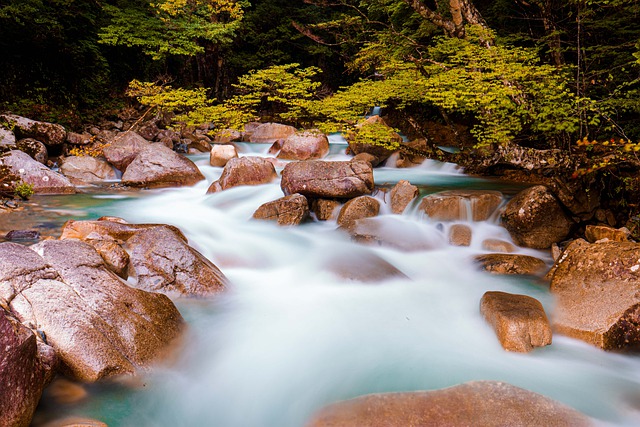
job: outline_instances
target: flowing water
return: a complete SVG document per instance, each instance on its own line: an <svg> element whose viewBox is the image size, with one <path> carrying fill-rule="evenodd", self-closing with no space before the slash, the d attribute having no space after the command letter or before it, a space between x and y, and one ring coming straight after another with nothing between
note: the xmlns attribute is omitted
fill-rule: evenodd
<svg viewBox="0 0 640 427"><path fill-rule="evenodd" d="M103 386L88 386L89 397L75 405L58 405L45 395L39 418L74 414L96 418L112 426L297 427L322 405L368 393L437 389L473 380L500 380L551 397L603 422L614 425L640 425L640 360L635 356L607 353L575 340L555 335L552 345L525 355L505 352L479 313L479 301L485 291L496 290L530 295L540 300L549 314L554 304L544 281L523 277L500 277L481 272L471 259L482 251L480 243L486 236L510 240L507 232L493 220L471 223L474 235L471 247L453 247L447 243L447 226L428 220L412 206L402 216L392 215L384 207L379 218L385 230L412 250L356 244L332 222L311 222L298 227L285 227L249 219L260 204L283 196L278 183L252 187L240 187L207 196L206 187L221 174L221 168L210 167L205 156L194 157L208 180L190 188L156 190L124 195L96 193L44 201L46 214L82 219L114 214L135 223L166 223L178 226L189 239L189 243L220 267L231 283L226 294L211 301L183 299L176 302L191 328L179 355L171 365L157 368L134 384L115 383ZM420 186L422 194L453 188L498 189L511 196L519 187L465 176L450 165L428 162L421 166L402 170L386 167L375 170L376 183L389 187L402 178ZM328 268L333 262L366 263L373 255L383 259L407 275L369 284L340 278ZM264 155L266 149L258 145L243 145L243 155ZM547 252L519 249L520 253L534 255L551 262ZM336 144L330 158L342 159L340 144ZM384 192L375 195L383 201Z"/></svg>

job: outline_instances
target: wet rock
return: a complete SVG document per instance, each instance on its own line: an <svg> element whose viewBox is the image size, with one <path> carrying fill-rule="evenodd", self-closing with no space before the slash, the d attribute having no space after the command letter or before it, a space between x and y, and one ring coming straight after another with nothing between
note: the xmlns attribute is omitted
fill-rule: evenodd
<svg viewBox="0 0 640 427"><path fill-rule="evenodd" d="M387 280L396 279L407 279L407 276L390 263L381 257L367 250L349 248L348 250L339 249L327 252L320 261L322 271L327 271L342 279L363 283L376 283Z"/></svg>
<svg viewBox="0 0 640 427"><path fill-rule="evenodd" d="M550 289L555 297L556 303L552 318L554 330L558 333L582 340L606 350L635 349L640 346L640 244L625 242L606 241L590 244L579 238L568 245L550 273Z"/></svg>
<svg viewBox="0 0 640 427"><path fill-rule="evenodd" d="M83 400L88 396L88 392L83 385L69 380L62 377L58 377L46 388L46 395L54 400L58 404L72 404L77 403Z"/></svg>
<svg viewBox="0 0 640 427"><path fill-rule="evenodd" d="M341 227L348 229L351 229L359 219L374 217L378 215L380 208L380 204L378 200L368 196L360 196L347 201L341 209L337 219L337 224Z"/></svg>
<svg viewBox="0 0 640 427"><path fill-rule="evenodd" d="M472 239L472 230L468 225L464 224L452 224L449 230L449 244L456 246L470 246Z"/></svg>
<svg viewBox="0 0 640 427"><path fill-rule="evenodd" d="M559 243L568 236L574 222L566 215L560 204L551 192L544 186L534 186L522 191L507 203L501 216L502 224L509 232L516 245L539 249L549 249L553 243Z"/></svg>
<svg viewBox="0 0 640 427"><path fill-rule="evenodd" d="M36 194L71 194L76 192L76 188L66 177L61 174L54 172L42 164L34 160L24 152L14 150L0 156L0 165L4 165L8 167L11 172L25 182L32 185L33 189Z"/></svg>
<svg viewBox="0 0 640 427"><path fill-rule="evenodd" d="M544 274L547 268L545 262L538 258L525 255L496 253L498 254L488 254L476 256L475 261L480 265L482 269L493 274L510 275L540 275Z"/></svg>
<svg viewBox="0 0 640 427"><path fill-rule="evenodd" d="M390 190L390 199L391 211L395 214L402 214L411 202L418 197L419 193L418 187L411 185L409 181L401 180Z"/></svg>
<svg viewBox="0 0 640 427"><path fill-rule="evenodd" d="M48 155L46 146L41 142L35 139L31 138L25 138L17 141L16 144L17 149L26 153L33 159L40 163L47 165Z"/></svg>
<svg viewBox="0 0 640 427"><path fill-rule="evenodd" d="M617 229L608 226L598 225L587 225L585 232L585 237L588 242L593 243L600 240L605 239L618 242L625 242L629 240L630 234L629 230L625 228Z"/></svg>
<svg viewBox="0 0 640 427"><path fill-rule="evenodd" d="M0 292L0 300L10 301L9 307L23 323L37 325L60 359L62 372L70 378L90 382L121 374L132 373L138 368L147 366L163 354L178 336L183 326L182 318L173 304L165 295L146 292L132 288L104 267L102 260L92 247L83 242L74 240L48 240L33 246L36 251L13 243L0 243L0 256L4 261L0 270L0 280L4 287Z"/></svg>
<svg viewBox="0 0 640 427"><path fill-rule="evenodd" d="M515 252L516 248L514 245L509 242L503 240L497 239L485 239L482 243L482 249L493 252L506 253L510 253Z"/></svg>
<svg viewBox="0 0 640 427"><path fill-rule="evenodd" d="M373 173L371 164L361 161L352 161L352 162L308 160L308 161L295 162L287 164L282 172L281 187L285 195L299 193L311 198L351 198L372 193L374 188Z"/></svg>
<svg viewBox="0 0 640 427"><path fill-rule="evenodd" d="M373 167L378 165L380 162L378 158L371 154L362 152L356 155L350 160L353 161L364 161L368 163Z"/></svg>
<svg viewBox="0 0 640 427"><path fill-rule="evenodd" d="M587 417L560 403L541 395L505 383L494 381L474 381L441 390L375 394L363 396L331 405L321 410L307 423L305 427L352 427L356 426L379 427L434 426L472 426L495 427L565 426L580 427L593 425Z"/></svg>
<svg viewBox="0 0 640 427"><path fill-rule="evenodd" d="M341 204L338 200L324 199L314 199L312 202L311 209L319 221L324 221L336 218L338 214L337 209Z"/></svg>
<svg viewBox="0 0 640 427"><path fill-rule="evenodd" d="M282 146L276 158L288 160L302 160L319 159L325 157L329 151L329 142L327 136L318 130L309 130L301 132L297 132L283 140Z"/></svg>
<svg viewBox="0 0 640 427"><path fill-rule="evenodd" d="M216 144L218 145L213 145L210 151L210 165L216 167L224 167L230 159L238 157L238 153L235 146L231 144Z"/></svg>
<svg viewBox="0 0 640 427"><path fill-rule="evenodd" d="M425 213L430 219L438 221L466 221L470 220L475 221L484 221L490 218L502 202L502 194L497 191L471 190L451 190L432 194L423 198L420 204L419 209Z"/></svg>
<svg viewBox="0 0 640 427"><path fill-rule="evenodd" d="M27 138L32 138L37 140L48 146L56 146L65 143L67 133L64 127L60 125L51 123L32 120L24 117L6 114L0 116L0 120L8 123L12 128L15 135L18 139Z"/></svg>
<svg viewBox="0 0 640 427"><path fill-rule="evenodd" d="M197 296L208 296L224 291L226 284L226 278L218 268L196 250L187 245L181 234L168 227L159 226L140 230L127 240L125 246L130 255L131 274L137 277L137 287L154 292L160 292L172 295Z"/></svg>
<svg viewBox="0 0 640 427"><path fill-rule="evenodd" d="M253 216L254 219L270 220L277 221L278 225L298 225L304 221L309 215L309 208L307 199L303 196L299 194L293 194L262 205L257 209Z"/></svg>
<svg viewBox="0 0 640 427"><path fill-rule="evenodd" d="M389 247L408 252L430 250L445 244L444 240L441 235L434 234L422 228L414 222L405 220L401 217L397 216L381 216L379 217L366 218L357 220L349 231L355 240L361 243L366 243Z"/></svg>
<svg viewBox="0 0 640 427"><path fill-rule="evenodd" d="M230 159L225 166L220 178L216 181L208 188L207 193L212 193L225 190L236 186L245 185L257 185L266 184L278 178L274 165L264 158L252 156L243 157Z"/></svg>
<svg viewBox="0 0 640 427"><path fill-rule="evenodd" d="M135 132L131 131L118 134L113 138L109 140L109 145L103 149L103 153L107 161L117 168L119 170L123 172L127 169L128 165L132 162L143 149L151 145L151 143Z"/></svg>
<svg viewBox="0 0 640 427"><path fill-rule="evenodd" d="M183 235L177 227L161 224L130 224L121 218L115 217L102 217L95 221L87 220L82 221L70 220L65 223L63 227L60 239L96 240L101 239L122 243L132 237L137 233L142 230L159 227L169 228L171 232L179 236L182 241L187 242L187 238Z"/></svg>
<svg viewBox="0 0 640 427"><path fill-rule="evenodd" d="M30 240L38 240L40 237L40 233L36 230L11 230L5 235L5 239L9 241Z"/></svg>
<svg viewBox="0 0 640 427"><path fill-rule="evenodd" d="M552 331L542 304L537 300L528 296L493 291L484 293L480 303L480 311L489 324L491 324L503 348L508 351L521 352L529 352L535 347L550 345L552 341Z"/></svg>
<svg viewBox="0 0 640 427"><path fill-rule="evenodd" d="M402 145L404 149L400 151L396 163L396 168L407 168L414 167L423 163L426 159L426 155L430 153L432 149L425 139L419 139L403 143Z"/></svg>
<svg viewBox="0 0 640 427"><path fill-rule="evenodd" d="M367 153L373 155L376 159L373 166L383 162L397 150L391 149L384 145L373 144L357 142L356 136L358 132L365 131L367 127L374 126L380 126L387 129L390 133L389 142L398 144L402 142L402 137L393 131L382 118L376 115L368 118L363 122L356 126L357 129L353 135L347 135L347 138L351 152L356 155L362 153Z"/></svg>
<svg viewBox="0 0 640 427"><path fill-rule="evenodd" d="M81 417L68 417L51 421L50 421L40 427L109 427L106 423L93 419Z"/></svg>
<svg viewBox="0 0 640 427"><path fill-rule="evenodd" d="M296 130L294 127L276 123L263 123L265 124L260 124L252 130L250 130L249 142L258 143L272 143L280 139L285 139L294 134L295 134Z"/></svg>
<svg viewBox="0 0 640 427"><path fill-rule="evenodd" d="M43 362L39 354L37 340L34 332L24 326L4 309L0 306L0 361L0 426L25 427L30 425L33 415L49 376L48 372L52 367Z"/></svg>
<svg viewBox="0 0 640 427"><path fill-rule="evenodd" d="M90 156L71 156L64 158L60 167L60 172L70 180L73 184L82 185L118 179L116 173L113 167L104 160Z"/></svg>
<svg viewBox="0 0 640 427"><path fill-rule="evenodd" d="M204 175L200 172L197 166L189 159L160 144L154 144L141 149L137 156L127 167L122 176L122 184L137 187L150 187L157 188L162 187L185 186L191 186L204 179Z"/></svg>

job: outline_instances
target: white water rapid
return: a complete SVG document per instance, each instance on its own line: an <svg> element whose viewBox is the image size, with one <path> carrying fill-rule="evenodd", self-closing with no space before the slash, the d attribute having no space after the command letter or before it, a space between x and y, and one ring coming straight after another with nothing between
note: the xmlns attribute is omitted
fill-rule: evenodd
<svg viewBox="0 0 640 427"><path fill-rule="evenodd" d="M426 219L413 208L396 217L383 209L380 217L386 231L408 243L427 243L428 249L406 250L356 244L332 222L313 222L297 227L279 227L275 223L251 220L252 213L263 203L283 197L278 182L263 186L233 188L216 194L205 195L207 187L223 170L207 166L208 157L194 157L208 179L191 188L156 190L135 199L116 200L100 208L99 215L117 215L136 223L166 223L178 226L193 245L220 268L231 281L227 294L212 301L183 299L176 302L191 328L180 355L170 367L158 368L133 391L119 386L92 389L89 400L65 410L69 413L93 417L113 426L300 427L317 410L328 403L369 393L437 389L473 380L500 380L554 398L608 425L640 425L640 360L637 356L606 353L581 342L556 335L552 345L526 354L505 353L491 328L479 315L479 302L485 291L496 290L530 295L540 300L549 314L554 303L545 283L529 278L500 277L479 271L471 258L483 252L479 242L488 236L510 240L507 232L493 221L471 223L474 238L470 247L453 247L446 242L446 227ZM498 189L512 195L516 189L495 182L469 178L450 166L432 162L410 169L379 168L375 172L376 183L390 185L404 178L421 187L423 194L450 188ZM369 264L372 257L380 257L408 276L374 283L362 283L342 279L328 270L331 263ZM263 146L243 146L244 154L264 155ZM532 254L551 262L547 253L521 249L519 253ZM339 149L330 158L340 159Z"/></svg>

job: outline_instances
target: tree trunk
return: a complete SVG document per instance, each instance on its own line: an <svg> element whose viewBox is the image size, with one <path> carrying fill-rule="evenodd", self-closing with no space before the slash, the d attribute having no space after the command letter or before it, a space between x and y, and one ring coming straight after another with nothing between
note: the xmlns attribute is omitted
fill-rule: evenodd
<svg viewBox="0 0 640 427"><path fill-rule="evenodd" d="M423 0L404 0L412 9L421 16L435 25L443 29L449 37L461 38L465 38L465 25L479 25L486 29L486 23L473 3L469 0L449 0L450 19L443 16L433 10L426 5Z"/></svg>

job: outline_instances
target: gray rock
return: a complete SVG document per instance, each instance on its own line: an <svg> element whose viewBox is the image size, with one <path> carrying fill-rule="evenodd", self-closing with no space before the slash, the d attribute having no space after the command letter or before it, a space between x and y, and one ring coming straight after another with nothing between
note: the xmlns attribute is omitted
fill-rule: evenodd
<svg viewBox="0 0 640 427"><path fill-rule="evenodd" d="M127 167L122 176L122 183L126 185L140 187L152 187L191 186L204 179L204 177L195 164L187 158L160 144L151 144L140 150L138 154L135 158Z"/></svg>
<svg viewBox="0 0 640 427"><path fill-rule="evenodd" d="M128 166L143 149L152 144L134 131L131 131L118 134L109 140L109 145L103 149L104 155L108 162L114 166L119 170L124 172Z"/></svg>
<svg viewBox="0 0 640 427"><path fill-rule="evenodd" d="M73 184L80 185L101 182L108 180L114 180L118 178L113 167L104 160L90 156L71 156L64 158L60 167L60 172L68 178Z"/></svg>
<svg viewBox="0 0 640 427"><path fill-rule="evenodd" d="M0 165L4 165L8 167L10 171L24 182L32 185L36 194L70 194L76 192L76 188L66 177L61 174L54 172L42 164L34 160L24 152L14 150L0 156Z"/></svg>
<svg viewBox="0 0 640 427"><path fill-rule="evenodd" d="M6 114L0 116L0 120L8 123L12 128L15 135L18 139L27 138L32 138L37 140L48 146L56 146L65 143L67 133L64 127L60 125L51 123L32 120L24 117Z"/></svg>

